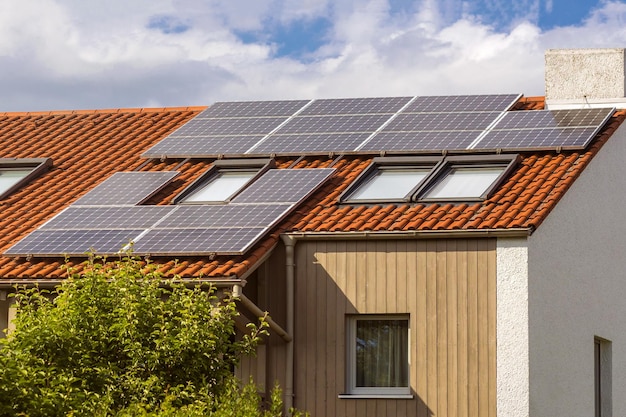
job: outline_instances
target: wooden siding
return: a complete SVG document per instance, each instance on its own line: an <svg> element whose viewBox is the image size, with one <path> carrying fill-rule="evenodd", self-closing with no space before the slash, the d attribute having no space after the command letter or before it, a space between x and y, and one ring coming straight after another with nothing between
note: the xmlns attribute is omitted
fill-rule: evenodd
<svg viewBox="0 0 626 417"><path fill-rule="evenodd" d="M496 262L496 239L449 240L326 241L300 241L296 247L295 406L316 416L474 416L487 417L496 415ZM366 313L376 314L393 313L410 314L410 384L414 399L339 399L337 395L345 393L346 315Z"/></svg>

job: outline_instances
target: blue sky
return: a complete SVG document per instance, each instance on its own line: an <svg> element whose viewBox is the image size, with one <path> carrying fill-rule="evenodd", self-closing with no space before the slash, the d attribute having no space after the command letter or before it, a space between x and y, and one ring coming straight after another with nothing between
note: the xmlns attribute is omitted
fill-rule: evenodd
<svg viewBox="0 0 626 417"><path fill-rule="evenodd" d="M626 47L626 0L251 0L108 0L104 2L87 2L80 0L0 1L0 92L0 111L206 105L216 101L365 96L505 93L543 94L543 54L548 48L581 48Z"/></svg>

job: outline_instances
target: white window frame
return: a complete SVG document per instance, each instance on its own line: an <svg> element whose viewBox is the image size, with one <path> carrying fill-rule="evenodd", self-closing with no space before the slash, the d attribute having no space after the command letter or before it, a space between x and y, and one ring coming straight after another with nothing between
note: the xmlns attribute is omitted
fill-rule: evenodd
<svg viewBox="0 0 626 417"><path fill-rule="evenodd" d="M203 174L174 198L173 204L197 205L218 204L226 204L269 169L275 166L273 159L248 159L246 160L218 160L213 163L210 169ZM253 173L250 179L241 186L236 189L227 197L223 199L212 199L193 201L185 201L190 197L201 191L203 187L205 187L218 180L221 174L231 172L249 172Z"/></svg>
<svg viewBox="0 0 626 417"><path fill-rule="evenodd" d="M363 314L361 315L352 315L347 317L346 328L347 343L346 362L346 394L339 395L339 398L387 398L410 399L414 397L411 393L410 378L410 370L411 366L410 353L411 352L410 345L411 338L410 331L411 327L410 322L410 318L408 314ZM407 323L407 385L406 387L360 387L356 386L357 363L356 362L356 342L357 322L360 320L383 320L387 321L391 320L404 321Z"/></svg>

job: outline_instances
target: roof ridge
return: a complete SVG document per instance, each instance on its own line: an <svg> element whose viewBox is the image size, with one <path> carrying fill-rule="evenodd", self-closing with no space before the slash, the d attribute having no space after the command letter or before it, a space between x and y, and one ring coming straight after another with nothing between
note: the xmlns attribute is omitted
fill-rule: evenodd
<svg viewBox="0 0 626 417"><path fill-rule="evenodd" d="M10 112L0 112L0 116L42 116L65 115L103 114L122 113L152 113L165 112L188 111L200 111L204 110L209 106L181 106L177 107L162 107L128 108L97 109L87 110L50 110L46 111Z"/></svg>

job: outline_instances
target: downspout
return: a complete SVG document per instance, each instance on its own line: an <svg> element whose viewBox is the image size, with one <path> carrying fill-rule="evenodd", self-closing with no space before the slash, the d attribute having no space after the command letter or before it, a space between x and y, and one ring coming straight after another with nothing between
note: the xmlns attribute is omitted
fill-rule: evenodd
<svg viewBox="0 0 626 417"><path fill-rule="evenodd" d="M293 406L294 394L294 344L293 340L294 334L295 308L294 310L295 288L295 260L294 249L296 241L295 237L287 235L280 235L285 245L285 251L286 259L285 263L286 271L286 333L293 339L287 342L286 363L286 372L284 392L284 403L287 414Z"/></svg>

